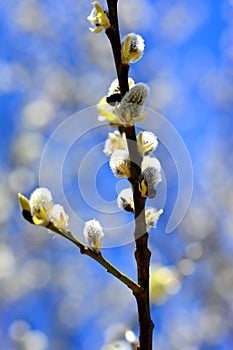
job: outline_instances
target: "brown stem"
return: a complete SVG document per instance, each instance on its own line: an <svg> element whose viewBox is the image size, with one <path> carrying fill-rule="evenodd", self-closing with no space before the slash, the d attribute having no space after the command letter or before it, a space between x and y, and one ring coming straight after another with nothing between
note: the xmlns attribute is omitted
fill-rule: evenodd
<svg viewBox="0 0 233 350"><path fill-rule="evenodd" d="M131 176L129 180L132 186L134 198L135 231L134 235L136 244L135 257L137 265L138 283L143 288L144 292L140 294L135 295L138 309L138 313L140 333L139 339L140 341L140 350L152 350L152 338L154 325L151 319L150 312L149 287L149 269L151 252L148 248L148 233L146 232L145 213L145 198L142 197L139 188L139 182L141 174L141 166L142 158L137 149L137 142L135 128L134 126L125 127L124 130L126 135L129 154L131 162ZM118 21L117 6L117 0L107 0L109 17L111 27L106 32L111 44L121 93L122 98L128 90L128 76L129 66L121 64L121 45Z"/></svg>
<svg viewBox="0 0 233 350"><path fill-rule="evenodd" d="M106 34L108 38L110 41L113 53L119 84L122 98L129 89L128 84L128 77L129 65L121 63L121 43L119 31L118 17L117 10L117 0L107 0L109 15L111 26L110 28L106 30Z"/></svg>
<svg viewBox="0 0 233 350"><path fill-rule="evenodd" d="M139 320L140 328L140 350L152 350L152 338L154 325L151 319L150 313L149 292L149 268L151 252L147 247L148 233L147 233L136 239L136 243L135 258L137 263L138 275L138 284L144 288L144 293L140 295L135 295L137 303Z"/></svg>

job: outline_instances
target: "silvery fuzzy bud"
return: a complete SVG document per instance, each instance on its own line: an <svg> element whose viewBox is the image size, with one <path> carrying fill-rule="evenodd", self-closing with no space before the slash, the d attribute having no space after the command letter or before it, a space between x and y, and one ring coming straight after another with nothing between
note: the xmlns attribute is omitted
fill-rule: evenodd
<svg viewBox="0 0 233 350"><path fill-rule="evenodd" d="M127 150L127 143L125 133L121 134L118 130L108 134L108 138L105 143L104 149L104 153L109 156L116 150L122 149L123 150Z"/></svg>
<svg viewBox="0 0 233 350"><path fill-rule="evenodd" d="M158 145L158 141L156 136L151 132L145 131L141 131L138 136L137 139L139 153L143 156L148 156L156 149Z"/></svg>
<svg viewBox="0 0 233 350"><path fill-rule="evenodd" d="M99 253L100 249L102 246L102 239L104 235L102 230L102 226L100 224L98 220L92 219L94 220L90 220L85 223L84 231L83 233L87 243L88 243L88 245L92 247L92 248L95 252Z"/></svg>
<svg viewBox="0 0 233 350"><path fill-rule="evenodd" d="M62 206L59 204L55 204L52 209L50 216L50 220L53 224L53 225L59 229L63 229L68 225L68 221L69 217L68 216L65 212L63 206Z"/></svg>
<svg viewBox="0 0 233 350"><path fill-rule="evenodd" d="M128 151L124 150L115 150L112 154L109 162L111 170L112 170L115 177L119 178L128 177L126 178L130 177L130 164Z"/></svg>
<svg viewBox="0 0 233 350"><path fill-rule="evenodd" d="M149 231L151 227L153 227L155 228L157 223L160 216L163 212L163 209L158 210L152 207L147 207L145 211L145 216L146 222L147 232Z"/></svg>
<svg viewBox="0 0 233 350"><path fill-rule="evenodd" d="M49 220L49 215L51 212L53 205L53 201L51 193L47 188L37 188L31 195L29 201L29 203L31 211L31 215L39 220L43 220L45 224L50 221Z"/></svg>
<svg viewBox="0 0 233 350"><path fill-rule="evenodd" d="M122 47L122 63L125 64L133 63L139 60L142 56L144 52L145 47L143 38L139 35L134 33L129 34L123 38Z"/></svg>
<svg viewBox="0 0 233 350"><path fill-rule="evenodd" d="M149 89L147 85L143 83L139 83L135 85L125 94L125 95L122 99L121 103L120 104L117 108L119 114L122 122L126 124L132 124L137 121L142 120L145 118L145 114L146 113L142 114L142 111L144 104L149 92Z"/></svg>
<svg viewBox="0 0 233 350"><path fill-rule="evenodd" d="M142 174L143 182L142 180L141 186L143 190L143 195L150 197L148 198L152 198L155 196L156 192L155 188L157 187L158 183L162 181L161 174L161 167L160 163L157 158L155 158L145 157L142 162L142 167L141 165L142 170Z"/></svg>
<svg viewBox="0 0 233 350"><path fill-rule="evenodd" d="M94 7L91 12L87 19L93 26L94 27L90 27L89 30L94 33L99 33L103 30L105 30L109 28L110 27L110 23L108 17L108 16L98 1L93 1L93 5Z"/></svg>
<svg viewBox="0 0 233 350"><path fill-rule="evenodd" d="M117 199L118 207L127 211L132 212L134 211L134 207L133 192L131 187L129 188L123 189L119 194Z"/></svg>

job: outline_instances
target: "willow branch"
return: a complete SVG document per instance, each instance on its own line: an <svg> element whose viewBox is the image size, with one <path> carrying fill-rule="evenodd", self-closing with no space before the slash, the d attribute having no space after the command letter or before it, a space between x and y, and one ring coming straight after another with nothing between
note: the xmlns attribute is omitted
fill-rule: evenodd
<svg viewBox="0 0 233 350"><path fill-rule="evenodd" d="M90 257L96 261L105 268L107 272L111 274L123 283L129 288L130 288L135 295L139 295L143 293L143 289L141 286L124 274L113 265L107 260L103 257L101 253L98 253L91 249L85 245L74 236L73 236L71 232L67 230L60 230L51 223L46 227L50 230L58 234L67 239L77 246L80 250L81 254L84 254Z"/></svg>
<svg viewBox="0 0 233 350"><path fill-rule="evenodd" d="M139 188L139 184L141 173L141 166L142 158L138 151L136 134L134 125L122 128L126 135L127 142L131 164L131 175L129 179L133 189L134 205L135 229L134 235L136 244L135 257L137 265L138 284L143 288L144 292L135 296L137 302L140 332L140 350L152 350L152 336L154 326L150 314L149 287L149 269L151 252L148 248L148 234L146 229L145 214L145 198L142 197ZM118 21L117 4L117 0L107 0L108 8L108 14L111 25L111 27L106 30L106 34L111 43L118 79L122 98L128 90L128 79L129 65L122 64L121 59L121 45Z"/></svg>

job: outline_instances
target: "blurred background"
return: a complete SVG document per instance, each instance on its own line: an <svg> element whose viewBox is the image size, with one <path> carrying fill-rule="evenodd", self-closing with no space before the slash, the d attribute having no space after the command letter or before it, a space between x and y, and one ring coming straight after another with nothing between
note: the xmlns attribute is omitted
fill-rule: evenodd
<svg viewBox="0 0 233 350"><path fill-rule="evenodd" d="M41 155L48 139L56 128L71 115L87 107L95 105L106 93L110 84L116 75L109 44L104 34L94 35L88 30L89 24L86 19L92 8L91 1L34 0L0 1L0 151L0 330L1 348L11 350L75 350L132 349L124 330L131 329L138 335L136 306L129 290L86 256L81 256L72 244L24 221L21 215L17 200L18 191L28 196L38 186ZM140 0L119 1L119 17L122 37L129 32L140 33L145 40L146 49L142 60L131 66L130 75L137 82L146 82L150 87L148 106L158 111L175 127L185 142L191 157L194 174L193 198L187 214L177 229L169 235L164 231L177 194L177 174L172 158L161 143L155 153L166 172L167 197L158 227L150 232L150 245L152 252L152 312L155 325L154 341L156 350L231 350L233 346L233 235L231 219L233 205L232 120L233 0L227 0ZM83 220L91 219L93 214L98 219L102 216L78 200L77 177L79 162L75 165L75 146L68 161L64 189L73 210L78 209ZM117 247L104 249L103 254L122 271L135 279L134 242ZM114 201L117 197L117 181L105 165L96 176L96 187L105 201ZM82 144L87 151L105 141L109 128ZM55 149L50 160L49 175L56 184L56 176L53 172L53 162L59 150ZM129 214L121 212L120 217L125 222L131 218ZM53 193L55 201L59 203L59 194ZM100 149L98 157L106 157ZM65 202L61 203L71 216ZM75 233L83 231L80 225Z"/></svg>

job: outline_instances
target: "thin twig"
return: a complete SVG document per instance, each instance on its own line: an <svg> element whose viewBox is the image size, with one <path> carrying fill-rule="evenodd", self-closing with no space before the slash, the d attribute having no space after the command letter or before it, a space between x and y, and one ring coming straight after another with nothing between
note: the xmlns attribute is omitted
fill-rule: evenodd
<svg viewBox="0 0 233 350"><path fill-rule="evenodd" d="M73 243L79 248L81 253L87 255L98 262L101 265L105 268L107 272L108 272L114 276L127 286L127 287L131 289L134 295L139 295L143 293L144 291L142 287L134 281L124 274L114 266L107 260L104 258L100 252L98 253L91 249L85 245L74 236L73 235L70 231L66 230L60 230L51 223L46 227L50 230L62 236L67 239Z"/></svg>

